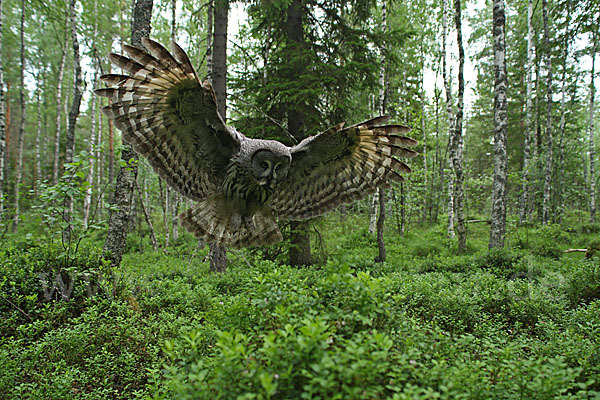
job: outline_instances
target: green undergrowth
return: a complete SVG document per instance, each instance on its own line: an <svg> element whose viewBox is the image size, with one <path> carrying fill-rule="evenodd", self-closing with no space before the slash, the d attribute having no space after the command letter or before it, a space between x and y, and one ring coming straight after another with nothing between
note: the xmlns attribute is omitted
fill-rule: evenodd
<svg viewBox="0 0 600 400"><path fill-rule="evenodd" d="M376 240L366 230L365 216L342 220L336 215L316 222L314 236L321 263L304 269L284 265L281 249L230 251L228 272L210 275L205 249L197 249L194 240L187 235L167 251L153 252L146 239L131 235L121 268L113 270L100 260L97 246L82 247L74 254L66 254L59 244L42 245L15 239L0 248L0 390L0 398L59 399L582 399L600 398L600 258L561 252L568 247L586 247L594 237L593 226L569 230L557 226L510 229L505 251L487 251L487 226L470 227L468 254L457 255L454 241L447 239L444 225L397 234L391 229L387 232L388 262L375 264Z"/></svg>

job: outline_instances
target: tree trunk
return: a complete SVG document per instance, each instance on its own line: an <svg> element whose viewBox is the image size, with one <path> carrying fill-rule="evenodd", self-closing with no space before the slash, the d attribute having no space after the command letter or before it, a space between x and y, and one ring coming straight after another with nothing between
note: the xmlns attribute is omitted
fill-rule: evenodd
<svg viewBox="0 0 600 400"><path fill-rule="evenodd" d="M292 221L291 225L291 245L289 255L290 265L300 266L301 265L312 265L312 259L309 232L309 222L304 222ZM303 5L301 0L292 0L287 9L286 14L286 41L299 49L304 43L303 26ZM298 141L302 140L305 135L304 128L304 114L298 110L298 106L301 100L296 100L296 104L290 104L287 112L288 124L288 129L291 135ZM291 69L293 75L289 79L295 79L306 72L306 66L302 60L295 60Z"/></svg>
<svg viewBox="0 0 600 400"><path fill-rule="evenodd" d="M42 132L41 104L40 95L40 90L38 87L36 96L37 110L37 128L35 140L34 152L34 156L35 162L34 161L33 187L34 192L37 197L38 194L38 181L41 180L41 162L40 147L40 143ZM38 82L42 82L41 81L40 77L38 73Z"/></svg>
<svg viewBox="0 0 600 400"><path fill-rule="evenodd" d="M229 4L227 0L217 0L214 4L214 22L213 43L211 69L208 74L211 80L216 96L218 111L226 121L227 107L227 40L228 18ZM228 261L226 255L226 247L216 243L209 243L210 270L213 272L225 272Z"/></svg>
<svg viewBox="0 0 600 400"><path fill-rule="evenodd" d="M375 259L375 262L384 262L386 259L386 253L384 237L384 223L386 214L385 205L385 190L380 186L377 191L379 214L377 221L377 233L378 255ZM386 55L385 51L381 51L380 62L379 97L380 115L386 115L386 89L387 85L386 62ZM387 0L382 0L382 32L384 36L387 31Z"/></svg>
<svg viewBox="0 0 600 400"><path fill-rule="evenodd" d="M171 204L170 211L171 220L172 234L173 243L177 243L179 239L179 218L178 218L180 199L180 195L176 191L172 191L171 194L172 195L170 203Z"/></svg>
<svg viewBox="0 0 600 400"><path fill-rule="evenodd" d="M504 0L494 0L493 7L494 66L495 72L494 124L494 173L489 248L503 248L506 228L507 190L507 80L505 37L505 9Z"/></svg>
<svg viewBox="0 0 600 400"><path fill-rule="evenodd" d="M544 189L543 195L542 224L548 224L550 220L550 210L551 190L552 176L553 154L553 136L552 113L552 61L549 34L548 15L547 0L542 0L543 19L544 29L544 40L546 56L547 74L547 102L546 125L546 153Z"/></svg>
<svg viewBox="0 0 600 400"><path fill-rule="evenodd" d="M519 208L519 225L528 221L530 217L529 209L530 195L530 184L529 179L531 159L531 142L534 135L532 118L533 108L533 86L532 81L533 59L533 0L528 0L528 15L527 19L528 23L527 54L526 79L527 84L526 105L526 128L524 144L522 179L522 190Z"/></svg>
<svg viewBox="0 0 600 400"><path fill-rule="evenodd" d="M2 5L2 0L0 0L0 217L2 217L4 211L5 179L5 159L6 155L5 151L6 141L6 118L5 109L4 86L2 46L3 39L2 20L2 14L3 10Z"/></svg>
<svg viewBox="0 0 600 400"><path fill-rule="evenodd" d="M95 163L97 160L94 156L95 149L97 145L98 132L97 125L97 118L96 114L97 110L97 96L92 96L90 107L91 113L89 151L89 174L87 179L89 186L87 187L84 199L84 213L83 218L84 228L88 227L89 216L92 200L92 196L95 183L95 175L94 177ZM96 85L98 69L95 69L92 85L94 88Z"/></svg>
<svg viewBox="0 0 600 400"><path fill-rule="evenodd" d="M158 251L158 244L154 228L148 211L138 184L136 179L134 184L138 195L139 201L141 205L144 215L145 219L150 231L150 237L151 241L154 251Z"/></svg>
<svg viewBox="0 0 600 400"><path fill-rule="evenodd" d="M564 159L565 151L564 146L566 122L566 118L568 111L566 104L567 72L567 66L569 50L569 39L570 33L569 29L570 17L570 5L567 5L567 12L563 48L563 72L561 88L561 116L560 127L559 152L558 171L561 171L564 165ZM564 174L560 173L555 174L557 179L556 186L556 194L555 198L557 203L557 211L554 220L560 222L562 219L564 208L564 201L563 190Z"/></svg>
<svg viewBox="0 0 600 400"><path fill-rule="evenodd" d="M137 167L138 157L131 147L128 143L124 143L123 149L121 155L122 160L126 165L120 168L117 177L113 198L110 204L117 209L111 212L109 219L109 227L106 240L104 246L104 254L110 258L112 267L120 264L126 241L128 224L130 215L133 193L133 188L137 173ZM142 37L149 37L151 27L150 24L152 14L153 0L134 0L133 16L132 20L131 29L132 34L131 41L133 46L142 47L141 40Z"/></svg>
<svg viewBox="0 0 600 400"><path fill-rule="evenodd" d="M75 8L76 0L70 0L69 10L70 14L71 30L72 41L74 60L74 73L73 98L70 110L68 116L68 120L66 140L65 159L65 163L72 163L75 149L75 133L77 121L79 115L82 96L81 88L82 82L82 74L80 58L79 45L77 34L77 20ZM73 200L71 196L67 196L64 205L63 218L69 225L65 231L65 237L69 240L72 228L70 224L73 208Z"/></svg>
<svg viewBox="0 0 600 400"><path fill-rule="evenodd" d="M443 11L442 16L442 50L443 54L442 59L443 78L446 97L447 125L448 125L448 148L451 147L452 138L454 134L453 114L452 109L452 96L449 72L447 71L448 67L447 65L449 56L447 48L447 39L448 25L447 21L448 15L448 9L447 0L442 0ZM454 225L455 216L454 211L454 195L453 180L448 178L448 199L447 212L448 216L447 227L447 233L450 238L454 238L455 234ZM450 161L450 168L453 168L451 158Z"/></svg>
<svg viewBox="0 0 600 400"><path fill-rule="evenodd" d="M171 0L171 39L172 41L176 41L176 12L177 0Z"/></svg>
<svg viewBox="0 0 600 400"><path fill-rule="evenodd" d="M210 82L214 78L212 77L213 63L213 28L214 6L214 0L209 0L207 3L207 10L206 43L206 56L207 64L207 78Z"/></svg>
<svg viewBox="0 0 600 400"><path fill-rule="evenodd" d="M25 0L21 0L21 14L20 37L21 46L20 51L20 95L21 117L18 139L17 156L16 171L14 193L14 205L13 232L17 232L20 216L20 193L22 177L24 144L25 134L26 112L25 87L24 76L25 64L25 47L24 32L25 10Z"/></svg>
<svg viewBox="0 0 600 400"><path fill-rule="evenodd" d="M168 185L163 185L162 178L158 177L160 197L161 199L161 205L163 213L163 222L165 233L165 248L168 248L170 243L170 232L168 220L170 191Z"/></svg>
<svg viewBox="0 0 600 400"><path fill-rule="evenodd" d="M57 86L56 97L57 101L56 114L56 132L54 140L53 176L52 182L55 186L58 182L60 173L60 138L61 134L62 112L63 105L62 102L62 86L67 54L68 32L68 12L65 17L65 33L63 50L58 72Z"/></svg>
<svg viewBox="0 0 600 400"><path fill-rule="evenodd" d="M451 144L450 157L454 171L454 180L453 184L454 194L454 201L455 225L458 238L458 250L461 254L466 251L466 229L464 215L464 193L463 189L464 175L462 167L462 159L463 155L462 148L462 136L464 83L464 50L462 41L461 12L461 4L460 0L455 0L455 22L457 33L457 41L459 52L458 92L458 97L455 129Z"/></svg>
<svg viewBox="0 0 600 400"><path fill-rule="evenodd" d="M597 51L598 41L598 34L594 32L594 41L592 53L592 66L591 70L590 93L589 118L588 126L589 138L589 202L590 222L595 223L596 204L595 195L595 155L594 132L594 107L595 87L594 83L595 73L595 56Z"/></svg>
<svg viewBox="0 0 600 400"><path fill-rule="evenodd" d="M112 120L109 117L108 122L108 184L111 186L115 179L114 167L115 165L114 144L114 128ZM109 104L113 102L110 99Z"/></svg>

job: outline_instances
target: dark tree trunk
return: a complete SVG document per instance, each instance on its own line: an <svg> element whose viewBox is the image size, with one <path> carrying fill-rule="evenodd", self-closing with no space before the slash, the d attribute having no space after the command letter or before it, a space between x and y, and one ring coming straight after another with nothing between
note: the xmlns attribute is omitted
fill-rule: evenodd
<svg viewBox="0 0 600 400"><path fill-rule="evenodd" d="M18 140L17 154L16 173L14 191L14 214L12 230L16 232L18 228L20 213L20 193L22 177L23 155L25 134L26 112L25 87L24 77L25 47L24 32L25 10L25 0L21 0L21 13L20 36L21 47L20 52L20 95L21 117Z"/></svg>
<svg viewBox="0 0 600 400"><path fill-rule="evenodd" d="M384 225L386 215L385 204L385 194L383 189L379 188L379 214L377 222L377 230L378 234L377 237L378 251L378 255L375 259L375 262L386 262L386 252L384 239L383 235Z"/></svg>
<svg viewBox="0 0 600 400"><path fill-rule="evenodd" d="M300 266L301 265L309 265L313 264L310 244L309 227L309 222L303 222L293 221L291 224L291 246L289 252L289 259L290 265ZM303 6L301 0L293 0L287 9L286 34L288 42L292 43L296 48L298 52L304 41L303 29L302 25L303 21ZM304 129L304 123L305 117L303 112L299 108L299 103L288 105L288 129L291 135L298 141L302 140L305 134ZM293 68L290 69L293 75L290 79L296 79L304 73L305 67L303 60L295 60Z"/></svg>
<svg viewBox="0 0 600 400"><path fill-rule="evenodd" d="M491 222L489 248L503 248L506 228L507 187L507 80L505 37L505 9L504 0L494 0L493 11L494 60L495 78L494 119L495 140L494 145L494 175L492 199Z"/></svg>
<svg viewBox="0 0 600 400"><path fill-rule="evenodd" d="M104 246L104 254L110 257L111 265L116 266L120 264L126 241L128 225L133 197L133 192L138 166L137 167L138 157L129 144L124 143L123 149L121 155L122 160L127 164L119 169L115 190L111 204L117 210L111 212L109 219L109 227L107 237ZM131 41L133 46L142 47L141 41L142 37L149 37L153 0L134 0L133 11L133 17L131 27L132 34Z"/></svg>

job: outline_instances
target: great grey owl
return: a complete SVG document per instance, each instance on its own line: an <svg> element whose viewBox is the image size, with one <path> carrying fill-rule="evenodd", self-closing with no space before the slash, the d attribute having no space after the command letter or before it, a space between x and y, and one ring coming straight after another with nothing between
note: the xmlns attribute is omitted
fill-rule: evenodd
<svg viewBox="0 0 600 400"><path fill-rule="evenodd" d="M350 202L389 184L389 180L403 180L398 171L410 172L410 168L395 157L413 158L417 153L405 147L417 144L415 140L401 135L411 129L400 125L384 125L390 118L380 117L345 128L343 122L317 135L309 137L291 148L275 140L251 139L226 124L217 111L215 94L210 84L199 80L185 52L175 42L171 43L172 55L161 44L149 39L142 39L147 51L130 46L123 46L130 57L110 53L109 60L130 75L110 74L100 77L113 87L95 90L96 94L113 100L103 110L137 152L146 157L153 168L168 184L185 196L199 203L179 216L182 224L199 238L237 248L275 243L283 239L275 219L302 220L320 215L343 203Z"/></svg>

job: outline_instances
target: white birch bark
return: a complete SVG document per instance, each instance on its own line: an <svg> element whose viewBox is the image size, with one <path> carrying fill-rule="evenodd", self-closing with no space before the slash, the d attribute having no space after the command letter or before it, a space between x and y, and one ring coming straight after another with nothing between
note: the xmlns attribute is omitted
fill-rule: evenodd
<svg viewBox="0 0 600 400"><path fill-rule="evenodd" d="M489 248L503 248L506 228L507 189L507 79L505 33L505 9L504 0L493 0L493 30L494 52L495 88L494 111L494 173L492 199L491 222Z"/></svg>
<svg viewBox="0 0 600 400"><path fill-rule="evenodd" d="M65 21L65 35L63 43L64 43L61 59L59 66L57 84L56 97L57 101L56 112L56 131L54 141L54 151L52 181L55 186L58 182L60 171L60 144L62 116L62 110L63 106L62 99L62 87L67 54L67 50L68 38L67 34L68 30L68 14L66 14Z"/></svg>
<svg viewBox="0 0 600 400"><path fill-rule="evenodd" d="M595 61L598 43L598 37L597 33L594 33L592 56L591 78L590 85L590 93L589 116L588 126L589 148L589 202L590 222L595 222L596 206L595 171L595 154L594 131L594 107L595 87L594 83L595 73Z"/></svg>
<svg viewBox="0 0 600 400"><path fill-rule="evenodd" d="M446 95L446 103L448 134L448 147L450 148L454 130L452 104L452 96L450 79L448 71L448 60L449 56L447 48L448 26L448 5L447 0L442 0L443 11L442 18L442 63L444 87ZM448 196L447 211L448 215L447 228L447 233L450 238L455 238L454 221L454 197L453 180L448 178ZM449 158L449 165L452 169L452 160Z"/></svg>
<svg viewBox="0 0 600 400"><path fill-rule="evenodd" d="M2 32L2 15L3 9L2 4L2 0L0 0L0 215L1 217L4 211L5 171L5 165L6 129L6 118L5 109L4 86L3 68L2 45L3 37Z"/></svg>

